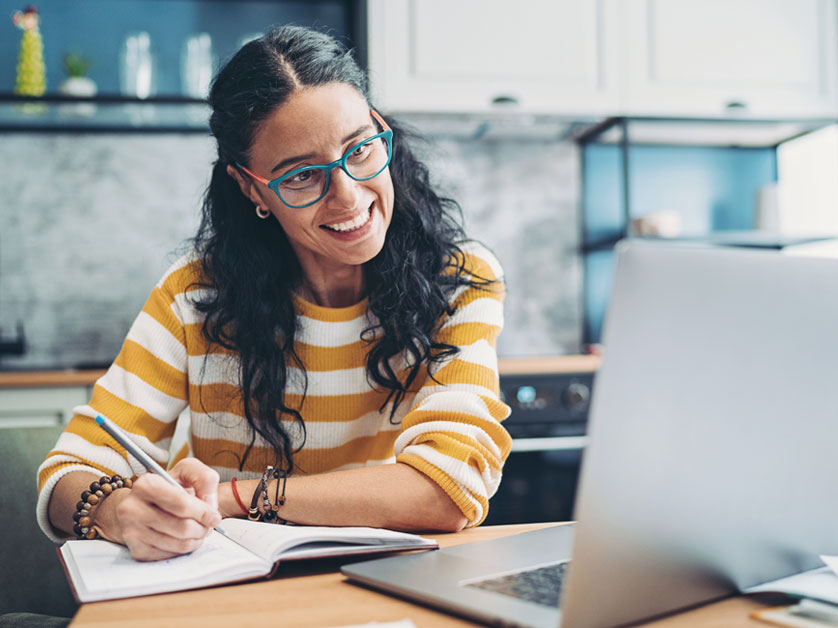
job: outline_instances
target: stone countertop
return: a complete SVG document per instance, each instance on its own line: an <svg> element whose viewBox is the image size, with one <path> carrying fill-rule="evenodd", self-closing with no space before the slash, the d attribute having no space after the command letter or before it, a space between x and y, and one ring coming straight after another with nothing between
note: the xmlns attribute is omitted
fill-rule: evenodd
<svg viewBox="0 0 838 628"><path fill-rule="evenodd" d="M499 357L499 369L502 375L568 373L591 372L596 371L601 361L600 356L590 355L564 355L560 356L530 357ZM0 372L0 389L21 388L49 387L93 386L94 382L105 373L105 369L66 369L62 370L25 370Z"/></svg>

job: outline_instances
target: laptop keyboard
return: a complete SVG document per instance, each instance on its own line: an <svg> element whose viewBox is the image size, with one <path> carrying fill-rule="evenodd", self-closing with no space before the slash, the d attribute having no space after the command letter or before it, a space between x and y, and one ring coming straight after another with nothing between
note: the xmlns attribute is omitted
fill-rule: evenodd
<svg viewBox="0 0 838 628"><path fill-rule="evenodd" d="M518 572L507 574L470 583L466 585L526 600L535 603L556 608L558 607L562 583L565 574L570 561L560 563Z"/></svg>

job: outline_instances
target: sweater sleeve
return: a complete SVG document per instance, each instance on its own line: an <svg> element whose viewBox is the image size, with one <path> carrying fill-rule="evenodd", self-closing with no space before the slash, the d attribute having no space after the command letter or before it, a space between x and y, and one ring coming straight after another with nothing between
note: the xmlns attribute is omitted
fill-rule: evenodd
<svg viewBox="0 0 838 628"><path fill-rule="evenodd" d="M402 430L395 443L396 460L414 467L438 483L460 508L468 520L468 526L479 525L487 516L489 499L499 487L503 463L511 450L511 438L501 423L509 414L510 408L500 400L496 342L503 325L504 286L499 263L484 249L478 249L479 256L467 254L467 267L472 274L495 281L486 287L466 287L454 296L455 313L443 321L436 339L456 346L460 352L432 373L417 394L412 407L403 419Z"/></svg>
<svg viewBox="0 0 838 628"><path fill-rule="evenodd" d="M178 415L187 406L187 355L184 313L190 310L185 302L186 295L176 286L188 284L194 270L186 257L172 267L156 286L132 325L116 359L107 371L95 384L89 404L74 408L74 415L38 472L39 497L36 512L39 525L52 540L58 542L62 539L48 520L48 506L53 489L61 477L73 471L87 471L100 475L120 474L127 477L144 471L143 466L93 421L98 414L103 414L122 427L137 445L163 466L167 466L170 444Z"/></svg>

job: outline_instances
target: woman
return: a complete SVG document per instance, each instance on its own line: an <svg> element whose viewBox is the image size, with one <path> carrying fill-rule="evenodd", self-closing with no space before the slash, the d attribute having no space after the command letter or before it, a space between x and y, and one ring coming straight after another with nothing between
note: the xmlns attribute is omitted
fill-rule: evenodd
<svg viewBox="0 0 838 628"><path fill-rule="evenodd" d="M40 470L39 524L56 541L66 532L124 543L138 560L157 560L193 551L223 516L254 516L315 525L363 525L408 530L457 530L483 521L511 443L501 424L509 408L498 399L495 342L502 325L503 287L497 262L483 248L467 242L448 210L455 205L432 192L426 168L415 159L399 126L385 120L369 105L364 76L347 51L327 35L299 27L282 27L244 46L218 74L210 91L211 130L219 146L194 252L177 262L157 284L110 370L98 381L89 405L80 408ZM118 423L187 489L186 494L152 474L141 474L130 489L120 480L144 470L92 422L99 412ZM188 445L171 457L168 452L179 414L187 407L191 419Z"/></svg>

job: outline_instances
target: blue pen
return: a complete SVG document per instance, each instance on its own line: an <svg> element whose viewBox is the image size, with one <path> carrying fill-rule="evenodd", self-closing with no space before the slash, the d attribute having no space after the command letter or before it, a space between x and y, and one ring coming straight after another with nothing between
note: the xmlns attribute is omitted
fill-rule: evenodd
<svg viewBox="0 0 838 628"><path fill-rule="evenodd" d="M144 466L147 470L160 476L170 484L186 492L185 488L173 478L155 461L129 438L125 432L109 419L100 414L95 418L95 422L101 427L120 444ZM221 525L217 525L215 530L225 535L227 534Z"/></svg>

